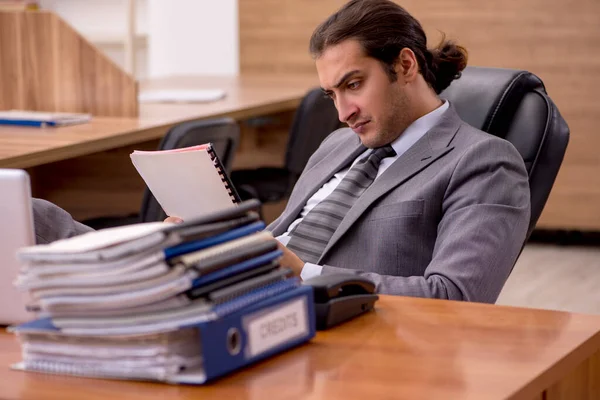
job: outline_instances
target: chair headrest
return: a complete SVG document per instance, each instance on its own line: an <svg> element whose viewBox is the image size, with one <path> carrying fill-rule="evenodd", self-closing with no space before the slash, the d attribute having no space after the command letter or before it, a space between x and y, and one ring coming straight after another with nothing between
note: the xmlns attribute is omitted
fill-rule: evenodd
<svg viewBox="0 0 600 400"><path fill-rule="evenodd" d="M467 67L460 78L452 82L450 86L439 95L443 98L449 100L463 120L476 128L495 135L503 136L506 132L519 105L526 94L535 90L545 93L543 82L535 75L527 71L497 68L479 67Z"/></svg>

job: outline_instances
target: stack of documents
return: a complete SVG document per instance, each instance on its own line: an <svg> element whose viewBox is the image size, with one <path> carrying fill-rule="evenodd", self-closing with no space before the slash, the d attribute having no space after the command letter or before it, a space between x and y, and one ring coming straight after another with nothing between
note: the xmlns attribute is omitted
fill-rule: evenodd
<svg viewBox="0 0 600 400"><path fill-rule="evenodd" d="M223 89L157 89L153 90L145 90L140 92L138 96L138 101L141 103L192 103L213 102L221 99L225 97L226 93Z"/></svg>
<svg viewBox="0 0 600 400"><path fill-rule="evenodd" d="M16 285L29 292L32 300L29 308L40 313L40 319L12 328L22 342L23 360L16 368L27 370L84 376L200 383L310 339L314 334L312 291L300 286L289 270L279 267L280 250L258 215L259 202L249 201L198 219L179 224L147 223L103 230L46 245L24 248L17 254L23 266Z"/></svg>

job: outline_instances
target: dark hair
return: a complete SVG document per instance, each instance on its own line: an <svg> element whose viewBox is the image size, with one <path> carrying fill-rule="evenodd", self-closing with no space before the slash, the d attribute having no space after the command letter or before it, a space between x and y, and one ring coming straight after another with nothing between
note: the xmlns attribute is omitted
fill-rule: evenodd
<svg viewBox="0 0 600 400"><path fill-rule="evenodd" d="M419 22L400 6L388 0L351 0L316 28L310 39L310 52L314 58L318 58L327 47L338 44L348 39L356 39L361 45L367 55L381 61L392 82L397 79L394 67L401 50L406 47L413 51L418 63L420 72L426 81L438 94L448 87L453 80L460 78L462 70L466 67L468 55L466 49L444 38L435 49L427 49L427 38Z"/></svg>

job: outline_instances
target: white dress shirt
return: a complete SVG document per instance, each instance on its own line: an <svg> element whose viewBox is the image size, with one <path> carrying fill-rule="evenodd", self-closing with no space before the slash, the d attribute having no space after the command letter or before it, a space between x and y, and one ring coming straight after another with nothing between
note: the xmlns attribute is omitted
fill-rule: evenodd
<svg viewBox="0 0 600 400"><path fill-rule="evenodd" d="M443 114L449 107L449 103L446 101L436 109L414 121L396 140L390 144L395 151L397 156L384 158L380 163L376 179L393 163L433 127L437 124ZM287 244L291 238L290 233L314 207L331 194L354 164L361 159L369 155L372 149L367 149L354 160L351 166L338 172L315 193L307 202L300 214L298 218L291 223L286 232L276 238L284 245L288 245ZM321 274L322 270L322 266L306 262L301 272L301 278L305 280Z"/></svg>

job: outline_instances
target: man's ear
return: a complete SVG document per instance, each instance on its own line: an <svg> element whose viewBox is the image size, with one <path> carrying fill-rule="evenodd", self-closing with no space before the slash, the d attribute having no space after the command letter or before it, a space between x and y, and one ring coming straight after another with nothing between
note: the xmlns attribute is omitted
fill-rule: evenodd
<svg viewBox="0 0 600 400"><path fill-rule="evenodd" d="M403 48L400 52L397 59L394 67L396 74L400 77L406 82L412 82L416 77L419 72L419 67L414 53L411 49L407 48Z"/></svg>

